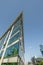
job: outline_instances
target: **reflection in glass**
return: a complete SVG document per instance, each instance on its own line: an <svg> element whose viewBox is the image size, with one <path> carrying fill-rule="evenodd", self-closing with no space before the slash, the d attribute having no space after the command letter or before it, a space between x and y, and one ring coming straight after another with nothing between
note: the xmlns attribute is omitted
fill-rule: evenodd
<svg viewBox="0 0 43 65"><path fill-rule="evenodd" d="M5 57L10 57L19 55L18 54L19 46L19 42L15 44L8 48L7 49L5 55Z"/></svg>

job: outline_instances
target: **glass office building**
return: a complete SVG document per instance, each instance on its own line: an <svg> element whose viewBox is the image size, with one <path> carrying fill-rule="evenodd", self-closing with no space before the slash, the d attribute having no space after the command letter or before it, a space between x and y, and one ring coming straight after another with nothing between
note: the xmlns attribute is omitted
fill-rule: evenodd
<svg viewBox="0 0 43 65"><path fill-rule="evenodd" d="M0 39L0 61L1 65L24 65L24 38L23 25L23 13L20 13L19 15L13 23L12 25L11 23L11 26L9 28Z"/></svg>

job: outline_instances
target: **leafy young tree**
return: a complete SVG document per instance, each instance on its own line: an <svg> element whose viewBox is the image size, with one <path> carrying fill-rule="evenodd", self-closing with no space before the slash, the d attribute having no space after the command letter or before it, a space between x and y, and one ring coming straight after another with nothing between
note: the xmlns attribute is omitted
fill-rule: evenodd
<svg viewBox="0 0 43 65"><path fill-rule="evenodd" d="M37 65L43 65L43 60L39 62L37 62Z"/></svg>

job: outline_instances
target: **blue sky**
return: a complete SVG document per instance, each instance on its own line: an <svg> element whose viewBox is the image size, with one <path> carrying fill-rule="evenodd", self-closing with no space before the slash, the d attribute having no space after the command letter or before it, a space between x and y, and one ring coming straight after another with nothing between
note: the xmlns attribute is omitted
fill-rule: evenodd
<svg viewBox="0 0 43 65"><path fill-rule="evenodd" d="M19 13L19 12L23 11L24 17L23 15L24 19L24 36L25 50L25 56L26 62L30 60L32 56L41 56L40 49L39 45L42 44L43 44L43 0L0 0L0 35L1 37L3 33L7 30L10 25L14 20Z"/></svg>

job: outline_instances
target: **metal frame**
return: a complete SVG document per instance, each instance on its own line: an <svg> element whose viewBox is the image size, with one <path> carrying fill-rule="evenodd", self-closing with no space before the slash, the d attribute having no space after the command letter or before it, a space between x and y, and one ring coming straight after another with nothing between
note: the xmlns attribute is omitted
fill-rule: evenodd
<svg viewBox="0 0 43 65"><path fill-rule="evenodd" d="M8 45L8 42L9 42L10 38L12 38L11 34L12 34L12 33L14 26L19 19L22 22L24 21L22 20L24 18L22 17L23 13L20 13L20 15L16 18L16 20L13 22L13 24L9 27L9 29L3 34L3 36L0 38L0 41L6 34L9 34L8 39L6 35L6 39L5 38L4 45L6 43L4 50L3 48L0 50L0 52L4 51L1 58L1 56L0 65L2 64L6 50L8 47L12 46L14 44L19 41L22 40L22 38L24 38L24 35L22 35L23 32L23 29L21 35L22 35L22 37L20 37L19 39L14 42L12 44ZM18 31L13 36L15 36L17 33L21 31ZM7 39L7 42L6 42L6 39ZM24 44L24 41L23 41L23 44ZM23 27L22 27L23 28ZM24 40L24 39L23 39ZM24 46L24 45L23 45ZM24 48L24 47L23 48Z"/></svg>
<svg viewBox="0 0 43 65"><path fill-rule="evenodd" d="M14 26L13 26L11 30L12 31L9 31L8 33L9 35L7 42L6 41L5 39L6 44L4 50L0 61L0 65L2 64L5 53L9 42L11 36ZM10 35L9 33L10 32Z"/></svg>

